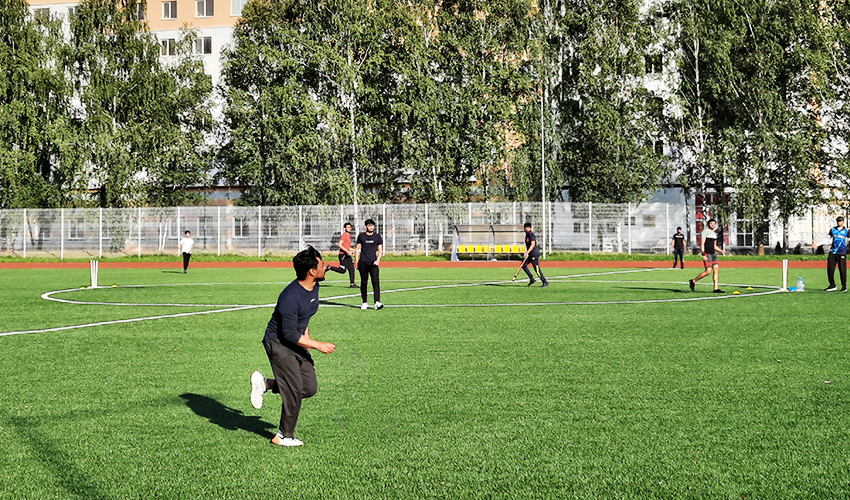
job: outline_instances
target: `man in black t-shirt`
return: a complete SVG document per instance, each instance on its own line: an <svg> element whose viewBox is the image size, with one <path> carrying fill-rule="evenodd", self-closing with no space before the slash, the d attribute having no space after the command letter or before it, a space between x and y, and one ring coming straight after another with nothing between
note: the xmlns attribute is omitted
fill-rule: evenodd
<svg viewBox="0 0 850 500"><path fill-rule="evenodd" d="M317 382L314 365L309 349L314 348L326 354L332 353L336 346L332 343L313 340L309 333L309 320L317 311L319 304L319 282L323 280L327 266L322 262L320 252L309 246L294 257L293 262L297 277L281 292L262 341L271 365L274 379L265 378L259 371L252 372L251 381L252 388L250 397L252 405L258 409L262 407L264 393L269 390L282 396L282 407L279 430L272 440L273 444L281 446L300 446L304 443L293 436L303 399L313 396L317 391Z"/></svg>
<svg viewBox="0 0 850 500"><path fill-rule="evenodd" d="M356 241L355 256L355 266L359 272L361 281L360 286L362 302L361 309L368 310L367 293L368 280L371 278L376 310L382 309L384 306L380 301L379 263L383 253L383 241L381 235L375 231L375 222L371 219L365 220L366 232L359 234Z"/></svg>
<svg viewBox="0 0 850 500"><path fill-rule="evenodd" d="M674 262L673 267L675 270L677 262L680 264L680 268L683 269L684 265L683 259L685 247L685 236L682 232L682 227L677 227L676 233L672 236L671 247L674 253Z"/></svg>
<svg viewBox="0 0 850 500"><path fill-rule="evenodd" d="M524 225L525 237L525 244L526 250L523 259L522 268L530 280L527 286L530 286L536 282L528 267L531 263L535 271L542 282L542 287L546 287L550 285L542 272L539 265L539 257L540 253L536 238L532 230L532 226L527 221Z"/></svg>

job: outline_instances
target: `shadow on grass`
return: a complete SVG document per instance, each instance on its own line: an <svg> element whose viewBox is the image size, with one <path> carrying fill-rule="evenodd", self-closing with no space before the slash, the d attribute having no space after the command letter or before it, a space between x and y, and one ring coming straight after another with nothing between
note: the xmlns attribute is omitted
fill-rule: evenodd
<svg viewBox="0 0 850 500"><path fill-rule="evenodd" d="M182 270L165 270L161 272L164 273L170 273L183 274Z"/></svg>
<svg viewBox="0 0 850 500"><path fill-rule="evenodd" d="M271 440L275 433L268 430L276 427L272 424L263 421L257 416L247 416L240 410L229 407L210 397L191 393L184 393L179 396L185 400L188 407L197 415L207 419L212 423L224 429L231 430L245 430Z"/></svg>
<svg viewBox="0 0 850 500"><path fill-rule="evenodd" d="M624 286L618 287L622 289L635 290L660 291L666 291L678 293L692 293L685 284L685 288L681 289L677 288L672 288L650 287L630 287Z"/></svg>

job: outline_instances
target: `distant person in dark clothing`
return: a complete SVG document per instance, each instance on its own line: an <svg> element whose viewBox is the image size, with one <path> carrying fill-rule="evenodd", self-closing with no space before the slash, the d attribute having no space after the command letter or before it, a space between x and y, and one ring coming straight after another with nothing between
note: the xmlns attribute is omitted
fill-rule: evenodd
<svg viewBox="0 0 850 500"><path fill-rule="evenodd" d="M380 288L379 267L380 259L383 253L383 241L381 235L376 232L375 222L371 219L365 220L366 232L359 234L356 241L355 258L355 265L359 272L361 281L360 286L362 302L361 309L368 310L367 293L367 288L369 280L371 277L374 297L374 305L376 310L382 309L385 305L380 302Z"/></svg>
<svg viewBox="0 0 850 500"><path fill-rule="evenodd" d="M303 399L313 396L317 391L317 382L314 365L309 349L314 348L326 354L332 353L337 346L328 342L320 342L311 338L309 331L309 319L316 313L319 305L319 282L323 281L327 266L321 259L320 253L310 246L294 257L293 262L297 278L281 292L262 341L272 368L273 379L266 378L258 371L253 372L251 379L252 390L250 396L252 405L258 409L262 407L264 393L269 390L282 396L282 408L279 430L272 440L273 444L283 446L300 446L304 443L293 436Z"/></svg>
<svg viewBox="0 0 850 500"><path fill-rule="evenodd" d="M677 262L680 264L680 268L683 269L684 265L683 259L685 247L685 236L682 232L682 227L677 227L676 233L672 236L671 247L674 253L674 262L673 267L675 270Z"/></svg>
<svg viewBox="0 0 850 500"><path fill-rule="evenodd" d="M543 274L539 264L539 257L540 253L536 237L532 231L532 226L527 221L524 225L525 237L525 244L526 250L523 259L522 268L530 280L527 286L533 285L536 281L534 277L528 268L529 263L532 265L536 273L542 282L542 287L548 287L549 283Z"/></svg>

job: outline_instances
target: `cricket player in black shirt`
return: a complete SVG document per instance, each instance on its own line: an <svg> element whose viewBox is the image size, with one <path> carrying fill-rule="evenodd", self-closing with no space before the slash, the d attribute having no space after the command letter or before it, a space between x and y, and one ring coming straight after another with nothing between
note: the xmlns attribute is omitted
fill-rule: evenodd
<svg viewBox="0 0 850 500"><path fill-rule="evenodd" d="M674 262L673 267L675 270L677 262L680 264L680 268L683 269L684 265L683 259L685 246L685 236L682 232L682 228L677 226L677 231L672 237L671 244L671 248L674 253Z"/></svg>
<svg viewBox="0 0 850 500"><path fill-rule="evenodd" d="M527 221L524 225L525 237L525 244L526 250L523 259L522 268L530 280L527 286L530 286L536 282L527 265L532 264L535 271L542 282L542 287L546 287L550 285L542 272L539 265L539 257L540 253L536 238L532 230L532 226Z"/></svg>
<svg viewBox="0 0 850 500"><path fill-rule="evenodd" d="M359 234L356 241L355 256L355 266L359 272L361 281L360 286L362 302L361 309L368 310L367 295L367 285L371 277L376 311L384 307L380 300L379 263L383 253L383 241L381 235L376 232L375 222L371 219L365 220L366 232Z"/></svg>
<svg viewBox="0 0 850 500"><path fill-rule="evenodd" d="M271 365L274 379L265 378L258 370L251 375L252 390L250 397L252 405L258 409L262 407L264 393L269 390L282 396L282 409L278 433L272 439L273 444L283 446L300 446L304 443L293 436L303 399L313 396L317 391L317 382L314 365L309 349L314 348L326 354L332 353L337 346L328 342L320 342L311 338L309 331L309 320L317 311L319 304L319 282L323 281L327 267L318 251L309 246L294 257L293 262L297 277L281 292L262 341Z"/></svg>

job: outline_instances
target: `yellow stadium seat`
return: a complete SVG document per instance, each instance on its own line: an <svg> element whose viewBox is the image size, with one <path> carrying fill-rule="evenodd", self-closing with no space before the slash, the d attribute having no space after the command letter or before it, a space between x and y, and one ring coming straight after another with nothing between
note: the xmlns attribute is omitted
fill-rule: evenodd
<svg viewBox="0 0 850 500"><path fill-rule="evenodd" d="M511 253L518 253L518 247L515 245L511 245L510 248Z"/></svg>
<svg viewBox="0 0 850 500"><path fill-rule="evenodd" d="M458 245L457 250L458 253L465 253L466 249L465 245Z"/></svg>
<svg viewBox="0 0 850 500"><path fill-rule="evenodd" d="M485 245L484 247L484 251L485 253L489 253L490 251L490 245Z"/></svg>
<svg viewBox="0 0 850 500"><path fill-rule="evenodd" d="M501 253L501 245L494 245L494 253Z"/></svg>
<svg viewBox="0 0 850 500"><path fill-rule="evenodd" d="M520 245L520 247L519 252L524 253L526 249L525 245Z"/></svg>
<svg viewBox="0 0 850 500"><path fill-rule="evenodd" d="M475 252L478 253L482 253L483 251L483 249L481 245L475 245Z"/></svg>

